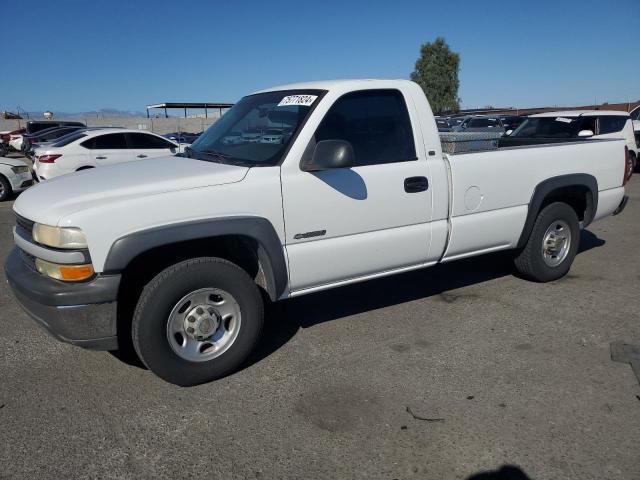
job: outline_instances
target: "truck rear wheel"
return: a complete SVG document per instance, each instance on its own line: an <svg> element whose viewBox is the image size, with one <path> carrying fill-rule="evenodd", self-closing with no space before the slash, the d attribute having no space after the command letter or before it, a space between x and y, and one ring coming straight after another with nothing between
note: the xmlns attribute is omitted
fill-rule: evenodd
<svg viewBox="0 0 640 480"><path fill-rule="evenodd" d="M154 373L168 382L183 386L195 385L216 379L235 371L248 356L258 341L263 325L263 302L258 288L246 272L236 265L223 259L212 257L203 257L180 262L162 271L145 286L135 309L132 324L132 336L135 349L143 363Z"/></svg>
<svg viewBox="0 0 640 480"><path fill-rule="evenodd" d="M549 282L563 277L569 270L579 247L580 231L578 218L574 210L568 204L556 202L548 205L539 213L526 245L515 259L515 265L519 273L528 279L540 282Z"/></svg>

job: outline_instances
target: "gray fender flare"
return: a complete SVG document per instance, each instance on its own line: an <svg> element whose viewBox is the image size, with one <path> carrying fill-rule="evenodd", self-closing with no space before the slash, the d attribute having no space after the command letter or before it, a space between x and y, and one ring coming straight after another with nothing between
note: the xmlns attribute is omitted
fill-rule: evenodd
<svg viewBox="0 0 640 480"><path fill-rule="evenodd" d="M104 268L104 272L120 272L137 256L151 249L179 242L231 235L240 235L252 238L258 243L258 258L263 268L272 299L277 299L285 292L288 282L288 273L283 246L272 224L267 219L260 217L225 217L219 218L186 222L153 228L132 233L117 239L111 247L106 259Z"/></svg>
<svg viewBox="0 0 640 480"><path fill-rule="evenodd" d="M586 187L587 191L586 208L584 220L582 224L583 228L589 225L593 219L597 210L598 202L598 183L594 176L587 174L567 174L546 179L535 187L529 206L525 223L517 245L518 249L524 247L530 235L539 212L546 197L555 190L565 187Z"/></svg>

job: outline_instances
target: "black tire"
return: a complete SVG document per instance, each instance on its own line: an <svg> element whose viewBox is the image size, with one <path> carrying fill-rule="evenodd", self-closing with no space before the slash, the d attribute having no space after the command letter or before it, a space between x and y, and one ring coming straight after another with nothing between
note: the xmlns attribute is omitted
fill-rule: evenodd
<svg viewBox="0 0 640 480"><path fill-rule="evenodd" d="M2 175L0 175L0 201L4 201L8 199L12 194L13 193L11 185L7 179Z"/></svg>
<svg viewBox="0 0 640 480"><path fill-rule="evenodd" d="M539 212L533 228L525 247L517 256L514 261L517 270L525 278L539 282L547 282L559 279L569 271L579 247L580 235L579 220L573 208L563 202L556 202L548 205ZM563 222L568 225L570 233L570 243L565 257L559 264L552 266L546 263L543 253L543 243L546 231L556 222Z"/></svg>
<svg viewBox="0 0 640 480"><path fill-rule="evenodd" d="M631 168L631 172L629 176L630 178L633 173L634 172L638 171L638 167L637 158L636 154L634 152L630 152L630 157L632 164Z"/></svg>
<svg viewBox="0 0 640 480"><path fill-rule="evenodd" d="M247 273L235 264L219 258L211 257L201 257L180 262L164 270L151 280L144 288L135 309L132 322L132 339L136 352L145 365L158 376L168 382L182 386L190 386L208 382L232 373L243 363L256 345L263 328L264 308L262 297L257 286ZM167 335L167 324L172 311L179 301L189 294L204 288L217 288L228 292L236 301L240 309L241 321L237 336L225 352L219 356L210 360L200 362L187 360L177 355L170 344Z"/></svg>

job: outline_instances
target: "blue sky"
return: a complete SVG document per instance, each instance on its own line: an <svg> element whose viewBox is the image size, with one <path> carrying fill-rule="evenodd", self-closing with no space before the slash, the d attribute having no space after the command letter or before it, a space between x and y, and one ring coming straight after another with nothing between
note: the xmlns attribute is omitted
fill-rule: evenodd
<svg viewBox="0 0 640 480"><path fill-rule="evenodd" d="M283 83L332 78L409 78L422 43L441 36L461 55L460 92L463 106L510 106L571 105L640 99L640 0L517 0L361 1L226 1L48 1L32 0L24 4L13 2L14 20L3 22L2 35L5 54L0 83L0 109L14 110L18 106L30 111L47 109L72 112L106 108L142 111L147 103L166 101L233 101L254 90Z"/></svg>

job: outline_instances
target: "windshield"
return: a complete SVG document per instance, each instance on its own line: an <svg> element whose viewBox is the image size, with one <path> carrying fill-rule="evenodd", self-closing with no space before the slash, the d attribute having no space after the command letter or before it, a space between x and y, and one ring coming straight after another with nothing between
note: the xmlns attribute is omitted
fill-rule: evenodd
<svg viewBox="0 0 640 480"><path fill-rule="evenodd" d="M511 134L511 137L530 138L571 138L577 136L579 125L578 117L529 117Z"/></svg>
<svg viewBox="0 0 640 480"><path fill-rule="evenodd" d="M53 140L61 137L70 133L75 132L81 129L78 127L68 127L64 128L56 129L47 133L43 134L39 134L37 138L40 140L45 141Z"/></svg>
<svg viewBox="0 0 640 480"><path fill-rule="evenodd" d="M75 131L67 134L63 136L56 139L52 146L55 147L62 147L67 145L77 140L86 136L85 133Z"/></svg>
<svg viewBox="0 0 640 480"><path fill-rule="evenodd" d="M466 127L471 128L487 128L500 127L499 121L494 118L473 118L467 122Z"/></svg>
<svg viewBox="0 0 640 480"><path fill-rule="evenodd" d="M511 116L507 117L502 117L502 122L505 127L505 128L509 128L513 130L518 126L523 123L525 119L524 117L516 116Z"/></svg>
<svg viewBox="0 0 640 480"><path fill-rule="evenodd" d="M278 164L292 140L301 127L311 111L320 100L325 91L319 90L286 90L262 93L244 97L200 136L184 154L184 156L217 162L251 166L272 166Z"/></svg>

